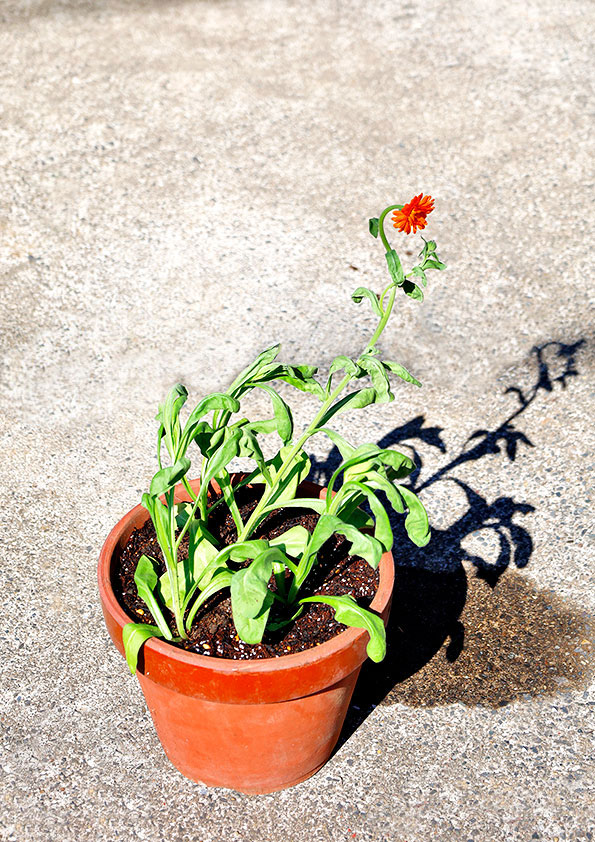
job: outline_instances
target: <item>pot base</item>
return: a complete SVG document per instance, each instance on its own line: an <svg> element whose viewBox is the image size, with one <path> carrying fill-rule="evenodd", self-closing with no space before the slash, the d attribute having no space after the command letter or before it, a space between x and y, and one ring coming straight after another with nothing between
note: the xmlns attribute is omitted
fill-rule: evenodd
<svg viewBox="0 0 595 842"><path fill-rule="evenodd" d="M287 788L314 775L325 763L337 743L360 670L359 668L335 684L312 695L275 703L227 704L190 696L180 697L179 693L153 681L139 672L138 677L159 738L170 761L186 778L214 787L223 787L249 794L262 794Z"/></svg>

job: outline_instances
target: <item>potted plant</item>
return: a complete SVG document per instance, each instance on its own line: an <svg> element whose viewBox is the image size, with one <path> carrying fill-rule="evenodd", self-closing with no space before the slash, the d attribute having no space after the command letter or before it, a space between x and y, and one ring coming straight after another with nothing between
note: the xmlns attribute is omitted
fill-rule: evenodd
<svg viewBox="0 0 595 842"><path fill-rule="evenodd" d="M224 391L205 396L182 422L187 390L178 383L158 410L157 470L141 502L113 528L101 551L98 575L103 611L110 635L140 683L164 749L175 766L189 778L250 793L282 789L310 776L327 760L337 740L364 657L379 661L385 656L385 630L393 586L392 533L387 506L405 515L404 525L410 539L420 547L429 541L428 517L420 501L402 481L415 467L409 456L370 443L351 445L331 425L340 413L394 400L389 376L421 385L400 363L381 359L376 346L390 318L398 291L422 301L427 269L443 269L433 240L424 240L417 263L406 273L383 228L390 211L394 227L408 235L424 228L434 201L420 194L404 205L392 205L369 222L370 232L384 244L390 279L380 294L361 286L351 295L356 304L366 300L379 320L375 331L357 359L341 355L333 360L326 383L318 382L316 367L279 363L279 345L267 348ZM327 435L343 457L325 490L306 480L311 464L304 446L318 434ZM283 382L311 395L317 403L312 420L300 434L295 432L290 406L273 384ZM257 388L271 400L272 418L251 420L241 415L242 401ZM250 474L231 474L229 464L235 457L248 457L254 465ZM277 434L282 445L272 458L265 458L261 436ZM192 461L198 478L189 480Z"/></svg>

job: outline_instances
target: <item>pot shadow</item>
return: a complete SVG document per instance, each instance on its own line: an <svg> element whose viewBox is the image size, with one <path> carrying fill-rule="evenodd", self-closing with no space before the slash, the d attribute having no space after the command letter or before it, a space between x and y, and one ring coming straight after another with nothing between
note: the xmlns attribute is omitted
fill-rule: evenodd
<svg viewBox="0 0 595 842"><path fill-rule="evenodd" d="M430 545L418 549L407 540L400 515L394 516L395 547L407 545L406 557L395 556L396 577L391 616L387 629L387 656L381 664L364 663L337 748L341 746L377 705L433 706L456 703L497 707L518 699L584 686L595 666L590 618L567 604L554 594L542 591L517 572L509 572L511 562L518 571L528 565L533 549L531 534L518 520L536 510L534 506L505 495L492 502L453 474L458 466L498 453L515 462L519 448L535 446L515 423L542 393L552 392L558 383L564 389L571 378L578 376L576 358L587 342L581 339L573 343L547 342L532 349L531 358L536 370L532 385L527 391L516 385L504 391L517 397L518 407L494 429L476 429L462 450L422 482L423 459L420 450L425 446L447 453L440 426L426 426L424 416L417 416L378 441L383 448L406 442L417 466L410 478L410 487L418 492L437 482L452 482L466 500L465 512L447 529L433 529ZM315 480L325 483L341 460L335 447L324 460L313 463ZM475 568L476 576L468 577L463 562ZM472 552L462 544L467 538L474 544Z"/></svg>

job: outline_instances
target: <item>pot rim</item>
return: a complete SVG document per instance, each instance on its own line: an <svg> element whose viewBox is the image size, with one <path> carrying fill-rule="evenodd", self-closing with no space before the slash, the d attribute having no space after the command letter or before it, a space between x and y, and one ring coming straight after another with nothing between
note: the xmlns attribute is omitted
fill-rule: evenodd
<svg viewBox="0 0 595 842"><path fill-rule="evenodd" d="M313 665L331 656L350 649L365 638L367 630L358 628L348 628L329 640L299 652L261 659L236 659L208 656L182 649L159 638L150 638L144 644L144 648L182 666L202 667L222 675L266 675L280 670ZM121 606L114 593L111 582L111 570L115 550L128 529L125 541L142 518L144 522L150 518L149 513L140 503L125 514L111 530L101 549L98 564L98 583L101 600L121 629L128 623L133 621ZM394 565L392 552L383 553L379 566L380 579L378 588L369 608L380 616L390 604L394 581ZM320 497L326 492L326 487L307 480L300 484L300 489ZM188 500L187 493L180 484L176 489L175 502ZM189 483L194 491L200 480L194 480Z"/></svg>

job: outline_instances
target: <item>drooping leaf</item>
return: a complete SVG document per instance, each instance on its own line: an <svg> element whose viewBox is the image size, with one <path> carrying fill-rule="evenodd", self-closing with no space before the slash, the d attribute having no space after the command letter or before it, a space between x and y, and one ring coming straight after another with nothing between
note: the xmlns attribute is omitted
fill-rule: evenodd
<svg viewBox="0 0 595 842"><path fill-rule="evenodd" d="M363 354L358 360L358 364L369 373L372 383L377 395L376 400L377 403L387 403L394 400L394 396L390 389L390 383L384 366L376 357L369 354Z"/></svg>
<svg viewBox="0 0 595 842"><path fill-rule="evenodd" d="M292 438L293 432L293 420L291 410L283 398L279 395L277 391L267 384L259 383L257 387L266 391L270 395L274 413L277 431L284 444L288 444Z"/></svg>
<svg viewBox="0 0 595 842"><path fill-rule="evenodd" d="M393 281L396 286L401 286L404 282L404 275L401 263L399 257L394 249L389 249L386 253L386 258L389 272Z"/></svg>
<svg viewBox="0 0 595 842"><path fill-rule="evenodd" d="M378 318L381 318L383 314L380 305L378 295L367 287L358 287L352 294L352 300L359 305L365 297L370 302L373 311Z"/></svg>
<svg viewBox="0 0 595 842"><path fill-rule="evenodd" d="M350 358L344 355L338 355L333 361L330 367L329 376L331 376L338 371L343 370L350 376L356 378L360 375L360 367Z"/></svg>
<svg viewBox="0 0 595 842"><path fill-rule="evenodd" d="M427 281L426 274L424 270L421 266L416 266L412 269L410 274L413 274L421 278L422 283L425 288L427 285Z"/></svg>
<svg viewBox="0 0 595 842"><path fill-rule="evenodd" d="M424 296L421 288L414 283L408 280L405 280L402 285L405 293L411 298L417 300L422 301L424 300Z"/></svg>
<svg viewBox="0 0 595 842"><path fill-rule="evenodd" d="M169 640L173 637L154 593L158 583L158 578L154 568L154 562L143 554L139 560L137 566L134 576L134 580L137 587L139 597L143 600L152 614L162 636Z"/></svg>
<svg viewBox="0 0 595 842"><path fill-rule="evenodd" d="M208 425L202 426L198 426L201 420L209 411L217 411L238 412L240 408L239 401L235 398L228 394L222 393L212 393L201 400L191 413L185 425L181 438L179 450L181 454L185 453L186 449L197 434L202 433L207 429Z"/></svg>
<svg viewBox="0 0 595 842"><path fill-rule="evenodd" d="M389 465L398 477L407 476L415 467L410 457L389 448L383 449L372 443L364 443L354 450L350 457L339 465L333 474L328 487L332 490L339 475L343 471L345 479L366 475L369 470L375 469L380 465Z"/></svg>
<svg viewBox="0 0 595 842"><path fill-rule="evenodd" d="M342 496L353 491L360 494L366 498L375 519L374 536L381 544L385 552L392 548L394 538L388 515L384 506L370 487L363 481L359 481L352 480L343 485L340 492Z"/></svg>
<svg viewBox="0 0 595 842"><path fill-rule="evenodd" d="M169 392L163 405L160 405L156 418L162 426L166 442L166 446L171 459L175 461L178 449L180 425L179 420L179 413L181 408L187 400L188 394L186 389L183 384L177 383Z"/></svg>
<svg viewBox="0 0 595 842"><path fill-rule="evenodd" d="M145 641L152 637L162 637L160 630L157 626L141 623L139 624L130 622L124 626L122 636L126 660L131 673L134 675L137 669L138 655L141 647Z"/></svg>
<svg viewBox="0 0 595 842"><path fill-rule="evenodd" d="M331 535L335 533L344 535L352 543L351 555L362 556L375 570L379 563L383 552L382 545L374 537L361 532L353 525L345 522L337 516L325 513L320 518L312 534L308 552L313 555L317 552Z"/></svg>
<svg viewBox="0 0 595 842"><path fill-rule="evenodd" d="M347 442L340 434L328 427L322 427L317 430L317 432L325 433L331 440L338 449L343 459L347 459L353 454L355 447Z"/></svg>
<svg viewBox="0 0 595 842"><path fill-rule="evenodd" d="M417 496L409 489L399 485L397 488L403 498L408 509L408 513L405 522L405 527L409 537L417 546L422 547L428 543L431 535L429 526L428 517L423 505Z"/></svg>
<svg viewBox="0 0 595 842"><path fill-rule="evenodd" d="M378 238L379 228L379 218L369 218L369 230L371 234L374 238Z"/></svg>
<svg viewBox="0 0 595 842"><path fill-rule="evenodd" d="M369 387L351 393L342 398L330 407L324 415L320 422L320 427L324 427L334 416L348 410L363 408L376 401L376 393L374 388Z"/></svg>
<svg viewBox="0 0 595 842"><path fill-rule="evenodd" d="M207 487L211 480L221 472L228 464L232 459L238 455L239 447L239 442L243 434L242 427L231 430L226 428L223 442L211 455L205 467L205 471L201 482L201 486Z"/></svg>
<svg viewBox="0 0 595 842"><path fill-rule="evenodd" d="M258 355L256 359L237 376L228 390L230 394L234 394L241 385L250 380L263 368L273 362L277 356L281 348L280 344L275 344L266 349Z"/></svg>
<svg viewBox="0 0 595 842"><path fill-rule="evenodd" d="M325 392L323 388L313 375L317 372L317 367L301 365L297 366L285 365L282 372L276 376L276 378L288 383L301 391L312 393L322 401L325 397Z"/></svg>
<svg viewBox="0 0 595 842"><path fill-rule="evenodd" d="M365 629L369 635L369 640L366 650L369 657L375 662L382 661L386 653L386 634L384 624L380 617L368 610L363 608L350 596L326 596L318 595L301 599L299 603L314 602L323 603L331 606L334 610L335 619L346 626Z"/></svg>
<svg viewBox="0 0 595 842"><path fill-rule="evenodd" d="M271 434L277 430L277 421L275 417L271 419L266 419L250 422L247 426L250 430L256 434Z"/></svg>
<svg viewBox="0 0 595 842"><path fill-rule="evenodd" d="M394 485L382 472L382 470L373 470L367 472L365 479L366 483L372 488L382 491L386 496L393 509L398 513L403 513L405 509L402 498Z"/></svg>
<svg viewBox="0 0 595 842"><path fill-rule="evenodd" d="M189 470L191 463L189 457L183 456L174 465L163 468L154 475L151 481L149 492L152 497L157 497L174 487Z"/></svg>
<svg viewBox="0 0 595 842"><path fill-rule="evenodd" d="M440 270L446 269L446 265L440 261L436 259L427 259L424 263L424 268L432 268Z"/></svg>
<svg viewBox="0 0 595 842"><path fill-rule="evenodd" d="M402 379L415 385L421 387L422 384L414 377L400 364L392 361L388 361L384 360L383 364L391 373L395 374Z"/></svg>

